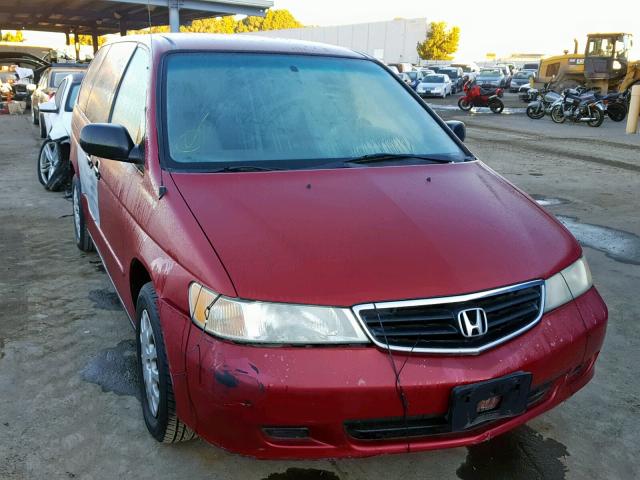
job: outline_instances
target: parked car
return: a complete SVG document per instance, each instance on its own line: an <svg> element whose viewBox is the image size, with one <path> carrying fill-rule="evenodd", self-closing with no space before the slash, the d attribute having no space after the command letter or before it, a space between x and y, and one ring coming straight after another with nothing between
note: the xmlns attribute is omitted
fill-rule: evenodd
<svg viewBox="0 0 640 480"><path fill-rule="evenodd" d="M523 70L532 70L537 72L539 69L539 63L537 62L533 63L527 63L523 64L522 69Z"/></svg>
<svg viewBox="0 0 640 480"><path fill-rule="evenodd" d="M504 70L499 68L486 68L482 69L476 78L476 83L480 85L488 85L498 87L505 88L507 83L507 78L504 73Z"/></svg>
<svg viewBox="0 0 640 480"><path fill-rule="evenodd" d="M406 78L406 83L410 86L415 90L421 81L423 79L424 75L422 71L408 71L401 74Z"/></svg>
<svg viewBox="0 0 640 480"><path fill-rule="evenodd" d="M38 82L43 71L49 68L50 64L46 61L39 58L30 53L17 51L0 51L0 67L4 67L2 82L11 81L10 92L4 93L11 93L14 100L25 101L28 109L30 108L32 91L29 82ZM25 78L19 79L15 71L15 66L27 70L31 70L34 75L30 78ZM7 90L6 83L4 90Z"/></svg>
<svg viewBox="0 0 640 480"><path fill-rule="evenodd" d="M566 400L590 380L605 334L607 310L593 283L580 245L555 217L479 160L464 146L464 123L444 121L376 59L340 47L287 40L195 34L124 37L101 48L85 77L73 114L71 144L75 241L83 251L96 247L135 330L144 422L153 437L168 444L198 436L231 451L263 458L363 456L470 445L513 429Z"/></svg>
<svg viewBox="0 0 640 480"><path fill-rule="evenodd" d="M58 190L69 183L71 169L69 159L69 141L71 134L71 128L72 114L85 72L81 71L69 75L63 79L58 88L57 93L52 100L40 104L41 125L45 129L47 134L39 153L37 173L40 183L48 190Z"/></svg>
<svg viewBox="0 0 640 480"><path fill-rule="evenodd" d="M534 76L530 72L524 71L518 71L513 77L510 84L509 91L512 92L518 92L521 86L530 84L531 80Z"/></svg>
<svg viewBox="0 0 640 480"><path fill-rule="evenodd" d="M463 72L463 76L467 77L468 80L473 81L475 80L477 76L480 71L480 67L474 63L458 63L450 65L453 67L458 67L462 68Z"/></svg>
<svg viewBox="0 0 640 480"><path fill-rule="evenodd" d="M505 77L505 82L504 86L505 88L509 88L513 77L513 74L511 69L510 66L506 65L499 65L495 67L501 69Z"/></svg>
<svg viewBox="0 0 640 480"><path fill-rule="evenodd" d="M425 76L417 86L416 91L421 97L430 97L439 96L443 98L452 94L453 85L449 77L445 74L433 74Z"/></svg>
<svg viewBox="0 0 640 480"><path fill-rule="evenodd" d="M430 75L436 73L434 70L427 68L423 67L418 70L421 72L422 72L423 77L427 75Z"/></svg>
<svg viewBox="0 0 640 480"><path fill-rule="evenodd" d="M87 64L73 64L53 64L48 68L42 72L40 79L35 87L31 96L31 107L32 121L34 125L39 125L41 119L39 109L39 104L44 103L52 99L59 85L66 76L73 73L87 68ZM47 136L41 127L41 137Z"/></svg>
<svg viewBox="0 0 640 480"><path fill-rule="evenodd" d="M439 70L439 73L447 75L450 79L452 86L452 95L462 91L465 82L464 78L464 74L462 68L458 67L447 67Z"/></svg>

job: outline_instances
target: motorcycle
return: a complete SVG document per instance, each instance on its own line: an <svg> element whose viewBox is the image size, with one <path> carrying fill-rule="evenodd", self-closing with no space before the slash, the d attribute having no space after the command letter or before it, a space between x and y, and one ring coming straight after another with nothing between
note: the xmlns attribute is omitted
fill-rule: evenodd
<svg viewBox="0 0 640 480"><path fill-rule="evenodd" d="M575 122L585 122L592 127L598 127L603 123L605 115L605 109L601 100L597 99L596 95L592 92L583 92L573 89L566 89L558 100L553 105L550 112L550 116L554 123L563 123L567 118Z"/></svg>
<svg viewBox="0 0 640 480"><path fill-rule="evenodd" d="M504 104L500 98L503 96L503 89L491 86L478 85L473 82L468 82L462 87L465 95L460 98L458 102L459 108L464 111L468 111L475 107L489 107L493 113L500 114L504 108Z"/></svg>
<svg viewBox="0 0 640 480"><path fill-rule="evenodd" d="M602 96L596 96L604 105L606 115L612 120L616 122L620 122L624 120L628 112L628 106L627 95L623 93L613 93Z"/></svg>
<svg viewBox="0 0 640 480"><path fill-rule="evenodd" d="M561 95L549 88L549 84L546 84L542 90L531 92L533 99L528 105L526 111L527 116L532 119L542 119L545 115L550 113L551 109L555 102L561 98Z"/></svg>

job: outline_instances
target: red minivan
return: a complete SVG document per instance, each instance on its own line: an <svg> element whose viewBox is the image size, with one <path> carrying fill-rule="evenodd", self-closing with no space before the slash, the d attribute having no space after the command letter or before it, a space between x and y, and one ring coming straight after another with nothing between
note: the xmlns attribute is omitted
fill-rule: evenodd
<svg viewBox="0 0 640 480"><path fill-rule="evenodd" d="M592 283L589 268L577 241L553 216L475 157L464 145L464 124L443 121L403 82L375 58L341 48L318 44L247 37L176 34L126 38L101 48L86 75L73 116L71 157L74 163L73 202L76 243L84 251L96 248L136 331L144 419L152 436L166 443L199 437L231 451L262 458L344 457L425 450L474 444L510 430L564 401L589 381L606 332L607 308Z"/></svg>

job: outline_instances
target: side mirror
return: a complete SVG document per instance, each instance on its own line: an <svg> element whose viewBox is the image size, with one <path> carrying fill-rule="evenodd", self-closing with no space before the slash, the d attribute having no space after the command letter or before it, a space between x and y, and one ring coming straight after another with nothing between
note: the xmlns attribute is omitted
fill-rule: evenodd
<svg viewBox="0 0 640 480"><path fill-rule="evenodd" d="M464 123L460 121L451 120L445 122L447 125L460 140L460 141L464 142L466 135L466 127Z"/></svg>
<svg viewBox="0 0 640 480"><path fill-rule="evenodd" d="M32 92L34 92L36 90L37 86L36 84L31 83L26 86L27 91Z"/></svg>
<svg viewBox="0 0 640 480"><path fill-rule="evenodd" d="M56 106L55 101L50 101L42 103L38 107L38 111L41 113L58 113L58 109Z"/></svg>
<svg viewBox="0 0 640 480"><path fill-rule="evenodd" d="M142 164L144 159L136 151L133 156L131 151L136 150L132 140L126 128L117 124L98 123L87 125L81 130L79 144L85 153L102 158L129 163Z"/></svg>

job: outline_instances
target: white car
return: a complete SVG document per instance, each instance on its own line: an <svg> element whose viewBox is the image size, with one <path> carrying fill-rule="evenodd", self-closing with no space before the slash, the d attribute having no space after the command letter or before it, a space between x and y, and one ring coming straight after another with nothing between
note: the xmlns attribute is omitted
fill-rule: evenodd
<svg viewBox="0 0 640 480"><path fill-rule="evenodd" d="M81 71L66 76L59 86L53 99L39 105L39 111L44 124L43 130L46 134L46 138L40 150L38 157L38 178L41 184L48 190L58 190L68 181L70 172L69 151L69 141L73 108L75 104L85 72Z"/></svg>
<svg viewBox="0 0 640 480"><path fill-rule="evenodd" d="M416 89L416 93L422 97L433 96L438 96L444 99L447 95L451 95L453 86L449 76L445 74L431 74L422 78Z"/></svg>

